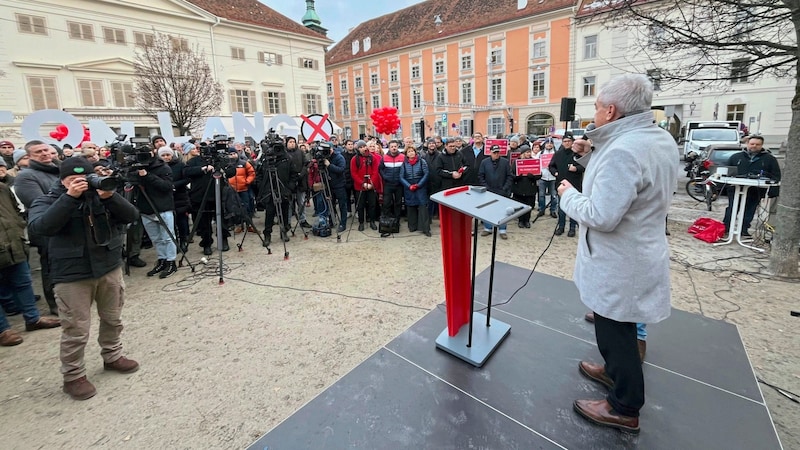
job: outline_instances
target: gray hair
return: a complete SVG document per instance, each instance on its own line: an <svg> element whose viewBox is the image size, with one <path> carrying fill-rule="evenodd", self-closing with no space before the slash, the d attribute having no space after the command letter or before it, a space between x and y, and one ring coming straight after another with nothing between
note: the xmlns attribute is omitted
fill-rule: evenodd
<svg viewBox="0 0 800 450"><path fill-rule="evenodd" d="M621 116L630 115L645 112L651 109L653 94L653 86L648 77L642 74L625 74L616 76L602 86L597 97L597 102L605 106L613 104Z"/></svg>

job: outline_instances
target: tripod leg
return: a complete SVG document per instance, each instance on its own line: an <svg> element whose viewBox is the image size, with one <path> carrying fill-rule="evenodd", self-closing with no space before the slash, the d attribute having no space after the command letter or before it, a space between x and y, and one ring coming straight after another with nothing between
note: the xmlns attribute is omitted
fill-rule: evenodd
<svg viewBox="0 0 800 450"><path fill-rule="evenodd" d="M157 212L153 215L155 215L157 222L167 233L170 239L176 247L176 252L180 252L182 256L178 263L182 266L184 259L187 263L193 273L195 268L188 258L185 252L178 243L173 232L164 221L161 213ZM156 211L155 205L145 191L143 186L139 185L140 190L143 196L153 211ZM174 221L174 214L173 219Z"/></svg>

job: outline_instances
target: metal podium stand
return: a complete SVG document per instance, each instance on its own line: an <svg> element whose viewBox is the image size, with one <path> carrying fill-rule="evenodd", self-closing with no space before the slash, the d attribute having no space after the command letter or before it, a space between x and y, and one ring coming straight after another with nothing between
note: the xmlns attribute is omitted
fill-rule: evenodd
<svg viewBox="0 0 800 450"><path fill-rule="evenodd" d="M729 244L735 239L741 246L764 253L764 249L748 245L742 241L742 234L744 211L746 203L747 192L750 187L759 188L769 188L775 186L780 186L779 182L769 179L755 179L739 177L726 177L724 176L719 178L720 182L729 185L729 188L735 189L733 202L730 206L731 210L731 220L728 239L726 241L715 243L715 246Z"/></svg>
<svg viewBox="0 0 800 450"><path fill-rule="evenodd" d="M487 191L485 187L463 186L443 191L430 197L440 205L440 216L447 316L447 328L436 338L436 347L449 353L477 367L481 367L510 332L510 325L491 318L492 296L498 227L530 211L532 207ZM483 221L493 226L491 261L486 315L474 312L478 222Z"/></svg>

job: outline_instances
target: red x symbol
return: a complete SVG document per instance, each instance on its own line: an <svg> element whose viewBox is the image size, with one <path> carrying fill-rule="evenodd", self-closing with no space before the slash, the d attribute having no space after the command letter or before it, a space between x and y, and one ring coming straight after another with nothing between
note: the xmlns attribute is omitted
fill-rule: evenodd
<svg viewBox="0 0 800 450"><path fill-rule="evenodd" d="M326 140L330 138L330 136L322 127L328 120L329 115L327 113L321 116L319 115L314 115L310 118L303 115L300 116L303 121L308 124L313 130L310 136L306 137L306 141L313 142L318 134L324 139ZM315 123L312 119L320 116L319 122Z"/></svg>

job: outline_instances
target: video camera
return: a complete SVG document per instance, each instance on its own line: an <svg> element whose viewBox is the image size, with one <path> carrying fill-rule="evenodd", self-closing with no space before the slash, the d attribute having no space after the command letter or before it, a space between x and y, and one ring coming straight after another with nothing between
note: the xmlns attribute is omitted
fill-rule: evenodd
<svg viewBox="0 0 800 450"><path fill-rule="evenodd" d="M312 152L312 158L317 161L320 162L330 157L332 147L330 143L322 141L318 141L313 143L310 151Z"/></svg>
<svg viewBox="0 0 800 450"><path fill-rule="evenodd" d="M260 147L262 152L262 162L269 167L274 165L283 154L284 158L286 149L284 140L270 127L265 137L260 143Z"/></svg>
<svg viewBox="0 0 800 450"><path fill-rule="evenodd" d="M214 135L210 143L203 142L199 145L200 155L205 164L214 166L217 170L228 165L229 161L227 152L230 142L230 138L226 135L218 134L220 135Z"/></svg>
<svg viewBox="0 0 800 450"><path fill-rule="evenodd" d="M149 139L145 137L134 137L128 138L126 135L120 133L112 143L108 144L111 156L113 175L106 177L88 175L87 180L92 188L110 191L115 189L125 182L135 183L139 179L132 172L147 168L155 158L153 154Z"/></svg>

